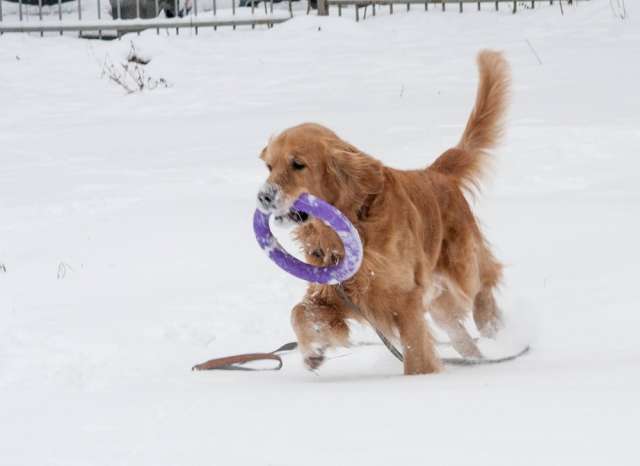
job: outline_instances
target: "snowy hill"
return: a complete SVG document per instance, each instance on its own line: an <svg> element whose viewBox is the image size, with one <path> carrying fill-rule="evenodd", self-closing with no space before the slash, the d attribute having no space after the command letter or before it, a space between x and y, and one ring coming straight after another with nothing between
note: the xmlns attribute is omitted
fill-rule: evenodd
<svg viewBox="0 0 640 466"><path fill-rule="evenodd" d="M106 44L67 37L0 35L0 348L0 464L9 466L218 465L637 465L636 429L640 413L640 313L635 269L640 262L640 186L638 180L640 145L640 10L633 4L625 21L613 15L608 0L592 0L573 8L543 5L520 13L415 11L366 19L300 17L272 29L184 32L178 37L149 33ZM514 92L506 140L496 157L494 175L474 205L499 258L508 266L500 303L511 320L502 341L532 342L532 353L510 364L469 368L450 367L438 376L402 377L402 367L379 345L340 350L315 374L304 370L298 353L287 355L282 372L190 372L192 364L236 352L268 351L293 338L288 312L303 294L304 284L273 266L256 245L250 225L257 189L267 174L257 155L271 134L301 121L318 121L388 165L403 168L422 167L458 140L476 92L475 55L480 48L504 49L513 69ZM131 42L152 60L145 72L154 79L164 78L171 87L130 95L101 75L106 56L115 64L126 58ZM356 329L358 340L375 342L372 331ZM480 342L488 353L498 345Z"/></svg>

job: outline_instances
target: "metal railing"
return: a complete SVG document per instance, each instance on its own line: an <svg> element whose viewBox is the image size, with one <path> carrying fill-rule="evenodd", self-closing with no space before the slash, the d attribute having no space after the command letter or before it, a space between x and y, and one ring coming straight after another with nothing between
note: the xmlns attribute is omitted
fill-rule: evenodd
<svg viewBox="0 0 640 466"><path fill-rule="evenodd" d="M129 32L140 32L147 29L166 30L175 30L177 35L181 29L190 28L197 34L199 28L208 28L249 26L253 28L260 26L270 27L289 19L294 15L294 0L260 2L253 0L70 0L18 0L6 1L0 0L0 33L39 33L43 35L53 33L77 32L84 37L115 38ZM304 12L308 11L305 3Z"/></svg>
<svg viewBox="0 0 640 466"><path fill-rule="evenodd" d="M514 13L523 8L534 9L538 5L569 5L579 0L350 0L269 0L265 1L255 0L0 0L0 34L16 32L47 34L74 32L84 37L115 38L129 32L140 32L147 29L155 29L158 34L163 30L174 30L177 35L182 28L190 28L197 34L199 28L237 27L246 26L253 28L260 26L270 27L288 20L296 14L308 14L317 5L320 11L342 15L344 9L353 9L356 21L366 18L369 11L373 17L383 8L388 8L388 14L394 14L394 7L411 10L412 6L423 6L425 11L436 8L446 11L463 11L470 8L503 10L507 8Z"/></svg>
<svg viewBox="0 0 640 466"><path fill-rule="evenodd" d="M370 6L372 16L376 16L376 11L383 7L388 7L389 14L394 15L394 6L406 7L406 11L411 11L411 6L424 6L424 11L429 11L430 8L439 8L443 11L454 10L463 13L467 4L467 8L475 6L479 12L484 8L494 8L496 12L507 7L513 14L517 13L518 9L535 9L537 5L557 5L562 8L562 4L571 5L580 1L589 1L587 0L473 0L326 0L329 6L333 6L337 7L339 16L342 16L342 11L344 7L350 6L354 7L356 21L366 18ZM360 9L365 11L361 14Z"/></svg>

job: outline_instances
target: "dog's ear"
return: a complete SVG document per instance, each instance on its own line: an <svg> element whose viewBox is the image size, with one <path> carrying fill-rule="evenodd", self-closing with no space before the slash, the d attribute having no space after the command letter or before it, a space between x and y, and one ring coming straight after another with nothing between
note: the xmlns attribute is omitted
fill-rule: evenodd
<svg viewBox="0 0 640 466"><path fill-rule="evenodd" d="M268 150L269 147L275 138L276 136L276 134L271 134L273 135L270 135L266 146L262 149L259 157L260 159L265 160L266 154Z"/></svg>
<svg viewBox="0 0 640 466"><path fill-rule="evenodd" d="M360 203L364 201L369 195L381 192L383 187L384 182L382 164L375 159L363 153L353 146L343 141L340 141L333 144L329 144L329 156L328 169L331 174L334 175L339 186L353 201Z"/></svg>

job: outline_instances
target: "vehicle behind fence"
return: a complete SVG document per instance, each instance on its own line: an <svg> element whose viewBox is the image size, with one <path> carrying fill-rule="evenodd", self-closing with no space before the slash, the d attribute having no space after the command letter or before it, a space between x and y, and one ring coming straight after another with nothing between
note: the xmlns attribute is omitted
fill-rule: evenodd
<svg viewBox="0 0 640 466"><path fill-rule="evenodd" d="M174 31L178 35L181 28L193 29L197 35L199 28L240 27L271 27L275 24L286 21L295 15L314 14L324 15L331 14L342 15L349 10L356 20L377 15L383 8L385 13L392 14L400 9L422 8L426 11L436 8L446 11L456 11L463 12L471 8L516 12L523 8L530 9L540 5L556 5L560 9L579 0L531 0L525 1L503 0L272 0L265 1L254 0L0 0L0 34L13 32L38 33L43 36L54 34L75 33L88 38L116 38L127 32L138 32L148 29Z"/></svg>

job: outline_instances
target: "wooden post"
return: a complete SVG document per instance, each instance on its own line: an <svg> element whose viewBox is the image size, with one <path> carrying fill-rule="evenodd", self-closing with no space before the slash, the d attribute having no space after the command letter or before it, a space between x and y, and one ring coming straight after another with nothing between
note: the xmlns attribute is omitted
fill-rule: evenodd
<svg viewBox="0 0 640 466"><path fill-rule="evenodd" d="M318 0L317 2L317 6L318 16L328 16L328 4L327 0Z"/></svg>

